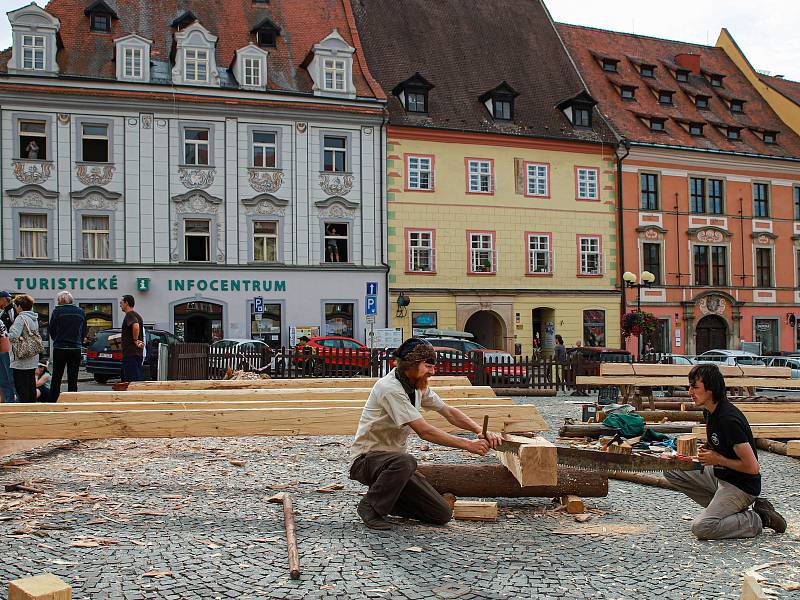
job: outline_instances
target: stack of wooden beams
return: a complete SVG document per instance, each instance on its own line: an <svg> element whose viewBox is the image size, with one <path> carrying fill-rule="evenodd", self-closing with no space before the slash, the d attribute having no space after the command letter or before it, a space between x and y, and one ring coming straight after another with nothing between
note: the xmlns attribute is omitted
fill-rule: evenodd
<svg viewBox="0 0 800 600"><path fill-rule="evenodd" d="M152 382L130 385L127 391L72 392L61 393L57 404L0 404L0 440L29 439L78 439L330 435L354 435L363 407L376 378L354 379L322 379L171 382ZM431 380L432 388L451 405L459 408L478 422L489 414L493 429L509 432L545 431L549 428L534 406L516 405L508 397L497 397L490 387L472 386L464 377L436 377ZM429 412L424 416L434 425L450 432L458 431L436 412Z"/></svg>

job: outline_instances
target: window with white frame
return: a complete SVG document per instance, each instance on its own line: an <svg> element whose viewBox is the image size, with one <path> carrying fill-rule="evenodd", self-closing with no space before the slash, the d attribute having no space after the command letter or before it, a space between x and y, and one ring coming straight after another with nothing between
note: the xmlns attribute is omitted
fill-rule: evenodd
<svg viewBox="0 0 800 600"><path fill-rule="evenodd" d="M408 231L408 269L412 272L434 272L435 270L433 239L433 231Z"/></svg>
<svg viewBox="0 0 800 600"><path fill-rule="evenodd" d="M184 222L184 260L191 262L210 262L211 236L211 224L210 220L200 219L186 219Z"/></svg>
<svg viewBox="0 0 800 600"><path fill-rule="evenodd" d="M529 274L552 274L552 252L550 240L550 236L539 234L528 234L528 270Z"/></svg>
<svg viewBox="0 0 800 600"><path fill-rule="evenodd" d="M602 275L602 261L600 241L599 237L587 237L579 237L579 275Z"/></svg>
<svg viewBox="0 0 800 600"><path fill-rule="evenodd" d="M591 168L577 168L577 183L578 199L583 200L599 200L598 189L598 170Z"/></svg>
<svg viewBox="0 0 800 600"><path fill-rule="evenodd" d="M109 162L109 136L107 124L101 124L81 123L81 157L83 162Z"/></svg>
<svg viewBox="0 0 800 600"><path fill-rule="evenodd" d="M432 161L431 157L412 156L407 156L407 186L409 190L433 190Z"/></svg>
<svg viewBox="0 0 800 600"><path fill-rule="evenodd" d="M125 47L123 50L123 74L125 78L136 79L143 79L143 71L144 49L135 47Z"/></svg>
<svg viewBox="0 0 800 600"><path fill-rule="evenodd" d="M276 134L273 132L253 131L253 167L276 168Z"/></svg>
<svg viewBox="0 0 800 600"><path fill-rule="evenodd" d="M190 82L208 82L208 73L209 61L208 50L187 48L184 51L184 59L185 81Z"/></svg>
<svg viewBox="0 0 800 600"><path fill-rule="evenodd" d="M184 128L184 165L200 165L204 166L209 165L209 130L200 128Z"/></svg>
<svg viewBox="0 0 800 600"><path fill-rule="evenodd" d="M544 164L527 164L527 196L549 197L548 165Z"/></svg>
<svg viewBox="0 0 800 600"><path fill-rule="evenodd" d="M487 193L489 194L493 192L492 185L492 163L488 160L468 160L469 192L474 193Z"/></svg>
<svg viewBox="0 0 800 600"><path fill-rule="evenodd" d="M45 42L45 37L40 35L22 35L23 64L23 68L31 70L45 70L46 61L45 56L46 49Z"/></svg>
<svg viewBox="0 0 800 600"><path fill-rule="evenodd" d="M346 172L347 164L347 140L345 137L333 136L324 136L323 144L324 148L323 166L324 171L341 173Z"/></svg>
<svg viewBox="0 0 800 600"><path fill-rule="evenodd" d="M490 233L469 233L470 255L470 272L477 273L496 273L496 255L494 247L494 236Z"/></svg>
<svg viewBox="0 0 800 600"><path fill-rule="evenodd" d="M261 80L261 58L244 58L244 86L260 87L262 85Z"/></svg>
<svg viewBox="0 0 800 600"><path fill-rule="evenodd" d="M19 158L30 159L46 160L48 154L47 125L47 121L21 120L18 125L19 131Z"/></svg>
<svg viewBox="0 0 800 600"><path fill-rule="evenodd" d="M48 231L47 214L21 213L19 217L20 240L19 253L19 258L48 259Z"/></svg>
<svg viewBox="0 0 800 600"><path fill-rule="evenodd" d="M257 262L277 262L278 225L277 221L253 221L253 260Z"/></svg>
<svg viewBox="0 0 800 600"><path fill-rule="evenodd" d="M88 260L108 260L110 257L110 217L101 215L82 215L81 220L82 252L83 259Z"/></svg>
<svg viewBox="0 0 800 600"><path fill-rule="evenodd" d="M345 91L345 61L331 58L326 58L323 62L324 89L330 91Z"/></svg>

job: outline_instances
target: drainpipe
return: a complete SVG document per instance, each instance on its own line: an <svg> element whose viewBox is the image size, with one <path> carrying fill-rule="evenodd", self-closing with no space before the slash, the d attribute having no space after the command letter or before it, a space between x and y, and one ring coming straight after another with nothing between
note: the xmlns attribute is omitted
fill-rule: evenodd
<svg viewBox="0 0 800 600"><path fill-rule="evenodd" d="M386 227L388 227L388 207L387 194L384 181L384 175L386 168L386 159L385 155L386 141L384 138L387 120L385 115L380 126L380 202L381 205L379 213L380 223L380 258L381 264L385 269L385 327L388 328L390 323L390 313L389 272L390 268L389 264L385 261L386 257L384 250L388 243L384 231L384 215L387 215L387 220Z"/></svg>
<svg viewBox="0 0 800 600"><path fill-rule="evenodd" d="M630 143L627 139L623 137L617 146L617 176L618 230L618 246L619 250L618 273L619 281L622 282L622 274L625 268L624 263L625 252L624 248L624 230L623 221L624 217L623 204L622 179L622 162L627 158L630 153ZM626 299L626 289L624 283L620 283L622 292L621 299L621 313L623 317L626 313L627 308ZM624 148L624 154L620 155L619 151L620 147Z"/></svg>

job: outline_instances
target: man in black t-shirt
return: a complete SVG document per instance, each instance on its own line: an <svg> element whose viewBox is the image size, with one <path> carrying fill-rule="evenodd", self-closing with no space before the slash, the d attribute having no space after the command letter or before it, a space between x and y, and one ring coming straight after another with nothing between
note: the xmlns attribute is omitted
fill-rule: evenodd
<svg viewBox="0 0 800 600"><path fill-rule="evenodd" d="M699 451L698 458L705 468L701 471L668 471L664 473L674 489L682 492L705 508L692 523L692 531L697 538L708 540L756 537L764 526L782 534L786 529L786 522L767 499L757 497L761 492L761 478L756 447L750 426L742 412L727 400L724 378L715 364L694 366L689 375L689 393L695 404L703 408L706 419L707 441Z"/></svg>
<svg viewBox="0 0 800 600"><path fill-rule="evenodd" d="M122 325L121 346L122 350L122 375L121 380L125 382L140 381L144 380L143 367L144 345L144 326L142 318L134 309L135 301L132 295L125 294L121 299L120 306L125 315Z"/></svg>

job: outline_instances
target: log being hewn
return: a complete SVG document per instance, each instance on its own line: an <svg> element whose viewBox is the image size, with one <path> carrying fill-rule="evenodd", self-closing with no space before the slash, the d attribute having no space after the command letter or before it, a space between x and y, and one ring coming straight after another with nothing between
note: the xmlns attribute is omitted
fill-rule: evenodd
<svg viewBox="0 0 800 600"><path fill-rule="evenodd" d="M526 438L521 436L503 435L505 440L520 444L516 449L507 451L495 451L495 454L500 461L514 476L521 486L542 485L557 485L557 453L555 445L542 437Z"/></svg>
<svg viewBox="0 0 800 600"><path fill-rule="evenodd" d="M477 465L420 463L417 470L425 476L434 488L441 493L451 493L458 497L497 498L508 497L559 497L565 495L575 495L583 497L605 497L608 493L608 478L600 473L562 467L558 467L558 477L556 485L533 486L521 487L512 474L502 465L481 464Z"/></svg>
<svg viewBox="0 0 800 600"><path fill-rule="evenodd" d="M128 387L128 391L157 390L191 390L214 389L280 389L303 388L332 388L341 387L352 388L356 387L371 388L378 379L374 377L352 377L348 378L308 378L286 379L252 380L188 380L133 382ZM467 377L459 376L432 376L428 383L433 387L456 386L468 386L472 384Z"/></svg>
<svg viewBox="0 0 800 600"><path fill-rule="evenodd" d="M564 425L559 430L559 437L583 437L598 438L604 436L613 436L618 430L606 426L601 423L583 423L579 424ZM649 424L646 427L656 432L668 434L693 433L693 424L663 423L658 424Z"/></svg>
<svg viewBox="0 0 800 600"><path fill-rule="evenodd" d="M226 409L166 411L148 410L121 411L29 412L3 413L0 419L0 440L39 439L165 438L318 435L354 435L362 412L362 407L340 407L336 408L300 408ZM535 406L527 405L484 405L462 407L462 411L477 421L489 414L496 430L510 432L546 431L548 427ZM426 411L424 415L431 424L449 432L460 432L435 411Z"/></svg>

